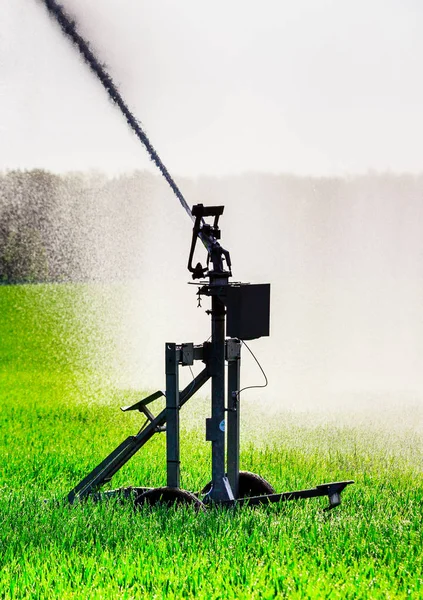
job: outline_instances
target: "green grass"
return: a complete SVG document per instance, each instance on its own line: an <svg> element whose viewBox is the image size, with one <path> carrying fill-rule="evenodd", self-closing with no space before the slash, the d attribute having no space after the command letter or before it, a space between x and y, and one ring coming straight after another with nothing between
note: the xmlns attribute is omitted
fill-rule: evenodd
<svg viewBox="0 0 423 600"><path fill-rule="evenodd" d="M119 406L134 399L113 386L95 362L92 339L97 339L99 353L105 342L88 317L91 304L106 302L107 288L88 291L83 285L0 287L0 378L1 400L0 423L0 598L9 598L280 598L423 598L423 557L422 512L423 505L422 438L416 427L377 430L374 425L348 425L348 421L333 422L282 413L263 425L262 430L242 446L242 468L260 473L279 490L297 489L336 479L355 479L356 483L344 492L342 507L324 514L325 499L286 503L253 509L213 510L198 515L189 507L176 509L144 508L136 512L130 503L87 503L71 507L59 501L95 464L128 435L137 431L140 418L119 412ZM185 417L182 441L183 487L199 490L207 481L210 468L210 447L204 440L203 424ZM113 487L130 484L163 485L165 476L164 436L157 436L113 479ZM252 405L246 405L245 433L251 433L256 422ZM196 413L205 414L204 404L197 400Z"/></svg>

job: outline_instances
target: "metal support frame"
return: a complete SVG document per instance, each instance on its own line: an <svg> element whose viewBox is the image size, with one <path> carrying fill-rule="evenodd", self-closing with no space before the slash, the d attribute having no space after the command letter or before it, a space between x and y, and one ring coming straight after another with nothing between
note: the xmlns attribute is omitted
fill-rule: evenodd
<svg viewBox="0 0 423 600"><path fill-rule="evenodd" d="M220 237L218 221L224 207L205 207L198 205L193 208L195 223L188 267L196 280L208 274L210 282L203 284L198 293L211 297L211 335L211 341L201 345L166 343L165 352L166 393L158 391L131 406L123 407L123 411L136 410L144 414L147 420L139 432L125 440L69 493L67 500L71 503L91 495L98 499L97 489L105 483L156 433L166 431L167 488L177 491L180 486L180 433L179 410L211 377L211 417L206 420L206 440L211 441L212 459L212 478L210 488L203 501L229 505L251 505L322 496L329 496L329 509L339 505L341 493L352 481L338 482L320 485L310 489L244 498L239 498L240 456L240 386L241 342L236 337L225 339L227 310L234 310L229 297L243 298L240 290L244 284L237 284L237 292L231 296L229 280L231 266L229 254L217 241ZM268 314L256 328L250 326L247 320L239 330L235 320L233 335L243 335L238 331L243 331L248 339L268 335L269 285L253 290L247 290L246 301L253 299L248 308L247 315L256 308ZM183 391L179 392L179 366L192 365L197 359L205 363L205 367ZM202 240L208 251L208 257L214 269L208 272L199 262L194 268L192 264L197 236ZM166 406L156 418L147 406L162 395L166 395ZM142 491L148 488L124 488L104 493L104 498L118 494L124 498L134 490ZM214 216L214 224L210 226L204 223L204 216ZM225 363L229 366L225 384ZM224 271L223 258L229 270Z"/></svg>
<svg viewBox="0 0 423 600"><path fill-rule="evenodd" d="M180 461L178 383L179 378L178 367L193 364L195 360L201 360L207 364L212 381L212 395L211 418L206 419L206 439L212 443L212 487L207 499L216 502L228 502L238 497L240 426L239 403L241 342L236 338L226 340L224 335L225 319L225 310L218 297L214 295L212 305L212 345L196 346L192 344L183 344L179 346L173 343L166 343L165 349L166 363L166 397L167 477L167 487L180 487ZM227 390L228 406L225 401L225 361L228 366Z"/></svg>
<svg viewBox="0 0 423 600"><path fill-rule="evenodd" d="M206 438L212 442L212 486L207 499L216 502L223 502L234 499L234 495L226 475L225 454L225 357L225 307L218 295L212 295L212 348L210 364L212 379L212 397L211 418L207 422L208 429Z"/></svg>

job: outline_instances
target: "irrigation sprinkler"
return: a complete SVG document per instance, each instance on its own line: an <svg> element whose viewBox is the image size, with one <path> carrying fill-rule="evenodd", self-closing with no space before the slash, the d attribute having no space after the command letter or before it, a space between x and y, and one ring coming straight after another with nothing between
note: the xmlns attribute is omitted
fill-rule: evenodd
<svg viewBox="0 0 423 600"><path fill-rule="evenodd" d="M327 496L329 500L328 510L340 505L342 492L351 480L322 484L310 489L277 493L269 483L257 474L240 470L240 387L241 341L269 336L270 314L270 284L249 284L230 282L232 276L230 254L220 244L219 219L224 210L223 206L205 207L200 203L192 208L194 223L188 266L194 280L199 280L198 297L205 296L211 298L211 309L206 311L211 317L211 339L203 344L185 343L165 343L166 392L158 391L130 406L121 407L123 411L139 411L147 420L137 434L126 439L82 480L67 496L70 503L92 496L97 499L113 496L133 497L137 505L145 503L189 503L201 508L211 504L230 505L255 505L304 498ZM210 481L199 494L180 489L180 434L179 411L208 380L211 380L211 417L206 419L206 440L211 442L212 465ZM156 434L162 432L166 433L166 486L158 488L130 487L99 493L99 489ZM185 389L179 391L179 367L192 366L196 360L204 363L204 368ZM193 258L198 238L203 242L207 252L207 266L198 263L193 267ZM165 408L155 417L148 406L164 395L166 402ZM211 224L205 221L212 217Z"/></svg>
<svg viewBox="0 0 423 600"><path fill-rule="evenodd" d="M80 33L76 22L56 0L41 0L48 12L75 47L145 149L185 211L194 222L188 267L193 279L200 282L198 296L211 297L211 309L207 311L211 318L211 340L199 345L166 343L165 354L166 392L158 391L130 406L122 407L123 411L139 411L147 419L138 433L126 439L79 483L67 496L70 503L90 497L101 498L117 495L121 497L134 496L136 504L161 502L170 503L194 503L198 508L211 504L230 505L247 503L251 506L264 503L322 496L328 496L330 509L340 504L342 491L354 481L345 481L318 485L314 488L277 494L268 482L256 474L240 470L240 386L241 340L255 339L269 335L270 311L270 284L248 284L228 282L232 276L230 254L220 244L219 220L224 210L223 206L204 207L201 203L191 209L139 122L128 107L109 73ZM180 489L180 437L179 410L209 380L211 380L211 417L206 420L206 439L212 443L212 469L210 481L199 494ZM98 490L156 434L166 432L167 485L161 488L131 487L99 493ZM179 391L179 367L194 365L195 360L203 362L204 368L185 389ZM199 263L193 266L194 252L199 238L207 251L206 267ZM166 407L155 417L148 406L162 396L166 399ZM227 383L224 375L227 364Z"/></svg>

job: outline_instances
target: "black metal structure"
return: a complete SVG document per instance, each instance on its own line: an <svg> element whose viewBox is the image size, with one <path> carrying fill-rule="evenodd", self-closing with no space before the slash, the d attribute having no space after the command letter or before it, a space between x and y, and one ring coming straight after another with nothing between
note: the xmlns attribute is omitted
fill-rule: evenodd
<svg viewBox="0 0 423 600"><path fill-rule="evenodd" d="M271 485L256 474L240 471L239 458L240 426L240 381L241 341L270 335L270 284L254 285L228 282L232 275L230 255L220 244L219 219L223 213L224 206L205 207L201 204L195 205L191 211L184 197L138 121L128 107L110 75L80 33L75 22L56 0L42 0L49 13L57 22L65 36L69 38L104 88L112 102L118 107L129 126L143 145L194 224L188 267L194 279L209 278L202 282L198 294L211 297L211 341L201 345L165 343L166 392L157 392L122 410L137 410L145 415L147 422L137 434L126 439L68 494L69 503L91 496L95 498L117 495L124 497L135 494L137 502L190 502L202 507L208 502L224 504L255 504L319 496L329 496L329 509L339 505L341 491L354 481L346 481L320 485L312 489L276 494ZM179 409L211 378L212 397L211 416L206 422L206 439L212 442L212 478L201 494L195 495L180 488ZM167 448L167 486L162 488L124 488L99 494L97 490L107 481L155 434L166 430ZM193 364L198 359L206 366L185 390L179 391L179 367ZM201 240L207 251L207 262L204 268L201 263L192 266L197 239ZM158 416L154 416L148 407L154 400L166 395L166 407ZM225 367L227 363L227 383L225 383ZM208 217L214 218L212 223L205 222Z"/></svg>
<svg viewBox="0 0 423 600"><path fill-rule="evenodd" d="M340 505L342 490L354 481L346 481L322 484L310 489L275 494L271 485L256 474L240 471L240 387L241 339L253 339L269 335L270 313L270 284L253 285L228 282L231 275L231 262L229 252L220 245L219 219L224 210L223 206L205 207L200 203L193 207L192 214L195 219L188 266L194 280L208 277L208 281L202 281L197 294L211 297L211 300L211 341L200 345L165 343L166 392L159 391L130 406L122 407L123 411L137 410L145 415L147 421L137 434L126 439L68 494L69 503L92 496L98 498L119 495L123 497L134 495L136 502L194 503L198 508L210 503L229 505L258 504L327 495L330 509ZM211 480L201 493L195 494L180 489L180 443L179 412L182 406L211 378L211 417L206 420L206 439L212 443L212 467ZM155 434L166 431L167 486L162 488L132 487L109 491L99 495L98 490ZM202 361L205 367L184 390L179 391L179 366L193 365L195 361ZM202 241L207 251L207 263L205 267L200 263L192 266L197 239ZM166 407L157 417L152 414L148 406L162 396L166 396ZM214 218L211 224L205 221L210 217Z"/></svg>

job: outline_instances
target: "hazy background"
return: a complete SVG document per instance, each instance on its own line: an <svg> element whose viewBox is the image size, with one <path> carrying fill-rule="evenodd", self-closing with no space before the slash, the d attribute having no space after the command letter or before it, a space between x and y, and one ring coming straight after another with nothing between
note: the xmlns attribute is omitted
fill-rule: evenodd
<svg viewBox="0 0 423 600"><path fill-rule="evenodd" d="M187 175L232 173L249 170L309 174L342 174L372 169L420 172L423 149L423 80L421 76L423 5L419 0L265 0L259 3L248 0L217 0L212 3L195 0L64 0L63 5L77 18L81 30L108 66L128 103L143 124L172 173ZM0 7L1 154L0 167L43 167L63 170L97 168L114 172L146 167L149 161L108 101L106 95L46 13L39 0L2 0Z"/></svg>
<svg viewBox="0 0 423 600"><path fill-rule="evenodd" d="M272 337L251 344L271 378L268 390L249 393L277 405L322 408L330 406L368 407L423 406L423 295L423 203L422 199L423 81L421 77L423 5L416 1L371 1L224 2L105 0L66 0L65 7L77 17L81 30L108 66L125 99L143 123L161 157L179 183L189 203L224 203L223 242L232 252L235 280L272 282ZM195 288L185 285L191 222L160 178L145 179L146 173L114 179L111 186L93 176L83 184L87 210L80 210L80 253L91 260L90 273L124 275L129 282L113 314L102 316L103 325L109 321L120 367L120 386L163 386L163 341L204 341L208 336L208 318L196 307ZM1 58L0 170L39 167L55 171L99 169L112 176L138 169L152 169L144 152L85 65L37 0L3 0L0 6ZM246 354L243 385L262 382L260 372ZM138 194L140 211L132 208Z"/></svg>

